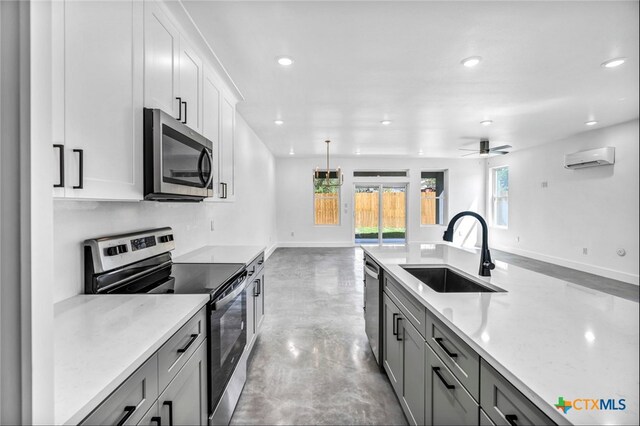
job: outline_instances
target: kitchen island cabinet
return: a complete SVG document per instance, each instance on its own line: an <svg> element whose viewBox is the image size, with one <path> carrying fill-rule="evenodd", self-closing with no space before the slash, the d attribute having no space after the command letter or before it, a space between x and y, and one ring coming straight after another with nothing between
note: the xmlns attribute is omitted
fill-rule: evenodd
<svg viewBox="0 0 640 426"><path fill-rule="evenodd" d="M478 250L458 248L448 244L409 244L404 247L363 247L364 251L384 270L386 300L391 299L398 309L387 311L382 319L385 328L394 328L388 315L412 319L406 323L413 325L421 336L426 351L425 374L425 424L449 422L465 424L636 424L638 416L638 362L639 312L637 303L500 262L490 277L477 277ZM403 265L430 267L447 267L472 280L491 288L499 288L505 291L478 293L441 293L434 290L404 269ZM625 409L559 411L555 405L561 395L567 401L587 394L625 400ZM409 421L413 423L414 416L406 408L406 386L398 386L401 369L386 361L385 368ZM398 358L392 351L395 337L386 331L383 338L392 340L388 354L383 354L385 361ZM421 328L426 313L425 329ZM456 412L448 412L456 406Z"/></svg>

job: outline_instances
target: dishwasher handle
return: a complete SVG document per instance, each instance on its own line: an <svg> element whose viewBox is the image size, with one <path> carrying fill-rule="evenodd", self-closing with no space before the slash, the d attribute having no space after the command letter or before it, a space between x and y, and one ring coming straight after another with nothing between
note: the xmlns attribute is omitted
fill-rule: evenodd
<svg viewBox="0 0 640 426"><path fill-rule="evenodd" d="M374 270L370 268L368 263L365 263L364 268L365 273L374 279L378 280L379 275L378 271Z"/></svg>

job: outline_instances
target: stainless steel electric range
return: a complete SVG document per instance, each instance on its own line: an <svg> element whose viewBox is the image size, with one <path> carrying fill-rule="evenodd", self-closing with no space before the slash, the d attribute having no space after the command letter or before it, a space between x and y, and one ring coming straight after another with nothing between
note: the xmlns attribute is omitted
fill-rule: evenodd
<svg viewBox="0 0 640 426"><path fill-rule="evenodd" d="M181 264L173 263L171 253L175 246L172 228L168 227L87 240L84 244L85 293L93 294L154 293L173 294L210 293L210 301L207 306L209 424L228 424L246 380L246 359L243 354L246 343L247 302L245 289L249 283L245 264Z"/></svg>

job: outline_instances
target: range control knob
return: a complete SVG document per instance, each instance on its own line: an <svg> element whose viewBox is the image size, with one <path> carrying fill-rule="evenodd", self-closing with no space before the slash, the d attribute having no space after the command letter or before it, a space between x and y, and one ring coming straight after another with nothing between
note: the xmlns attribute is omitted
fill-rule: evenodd
<svg viewBox="0 0 640 426"><path fill-rule="evenodd" d="M172 234L167 234L169 235L164 235L159 237L159 241L162 243L166 243L174 240L174 239Z"/></svg>
<svg viewBox="0 0 640 426"><path fill-rule="evenodd" d="M105 248L105 255L108 256L113 256L118 254L118 247L116 246L112 246L114 247L109 247Z"/></svg>

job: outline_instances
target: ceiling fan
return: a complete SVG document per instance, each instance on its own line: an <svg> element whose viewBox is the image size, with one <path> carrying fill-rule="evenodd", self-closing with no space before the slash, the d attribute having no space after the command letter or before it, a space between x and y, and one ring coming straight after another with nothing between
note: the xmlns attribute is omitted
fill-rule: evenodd
<svg viewBox="0 0 640 426"><path fill-rule="evenodd" d="M510 145L503 145L491 148L490 143L488 139L481 139L480 142L479 149L475 149L459 148L459 150L466 151L473 151L469 153L462 155L462 157L477 154L481 156L498 155L504 155L510 153L504 150L513 147Z"/></svg>

